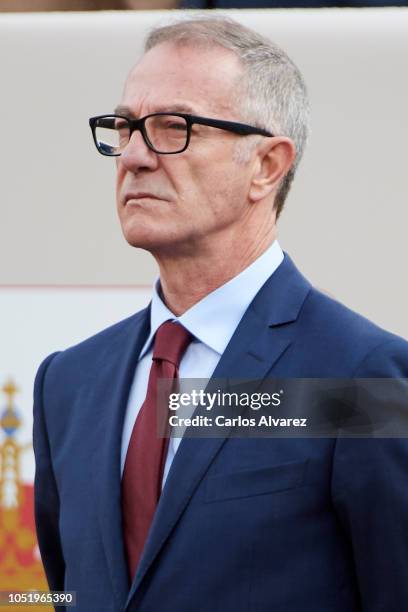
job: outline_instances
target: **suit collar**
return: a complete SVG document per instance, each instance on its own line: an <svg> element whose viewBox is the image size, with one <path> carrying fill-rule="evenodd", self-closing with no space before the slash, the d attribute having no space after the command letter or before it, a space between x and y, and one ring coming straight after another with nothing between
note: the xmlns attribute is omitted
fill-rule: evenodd
<svg viewBox="0 0 408 612"><path fill-rule="evenodd" d="M284 258L282 263L257 295L251 305L251 309L263 320L270 326L275 326L296 321L304 301L311 288L309 281L300 273L287 253L284 253Z"/></svg>

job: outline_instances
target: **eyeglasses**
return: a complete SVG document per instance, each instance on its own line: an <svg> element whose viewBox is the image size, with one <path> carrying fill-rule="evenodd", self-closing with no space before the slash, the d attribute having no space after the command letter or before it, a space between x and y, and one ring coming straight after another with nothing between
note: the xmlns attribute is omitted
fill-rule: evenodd
<svg viewBox="0 0 408 612"><path fill-rule="evenodd" d="M154 113L138 119L132 119L128 117L119 115L103 115L90 118L89 122L96 147L102 155L111 156L120 156L127 145L134 131L140 131L147 146L157 154L173 154L180 153L186 150L190 142L192 125L198 124L232 132L242 136L251 135L274 136L269 131L246 124L203 117L181 113Z"/></svg>

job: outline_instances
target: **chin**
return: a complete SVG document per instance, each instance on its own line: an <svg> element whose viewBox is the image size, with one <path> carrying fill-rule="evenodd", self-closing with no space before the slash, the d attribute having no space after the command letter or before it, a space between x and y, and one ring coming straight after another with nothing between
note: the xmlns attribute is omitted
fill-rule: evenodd
<svg viewBox="0 0 408 612"><path fill-rule="evenodd" d="M133 247L148 250L154 249L157 245L157 241L153 238L151 234L146 234L142 232L124 232L124 236L128 244Z"/></svg>
<svg viewBox="0 0 408 612"><path fill-rule="evenodd" d="M195 244L181 236L172 236L170 232L163 233L163 232L140 232L124 232L125 239L130 246L148 251L154 256L170 257L185 256L190 256L196 249Z"/></svg>
<svg viewBox="0 0 408 612"><path fill-rule="evenodd" d="M122 232L128 244L136 248L144 249L152 253L167 253L174 255L178 252L190 252L194 250L196 241L194 237L194 232L188 231L186 227L180 227L180 223L171 223L170 219L149 219L139 216L132 219L121 219L122 223Z"/></svg>
<svg viewBox="0 0 408 612"><path fill-rule="evenodd" d="M163 235L163 232L154 231L153 228L140 226L136 228L122 228L123 234L126 240L130 246L147 250L152 252L169 245L169 239L168 235Z"/></svg>

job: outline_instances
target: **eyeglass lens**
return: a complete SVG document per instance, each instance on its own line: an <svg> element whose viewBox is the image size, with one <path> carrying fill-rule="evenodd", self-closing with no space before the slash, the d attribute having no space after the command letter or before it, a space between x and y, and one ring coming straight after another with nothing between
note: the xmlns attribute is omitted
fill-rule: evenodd
<svg viewBox="0 0 408 612"><path fill-rule="evenodd" d="M163 114L158 114L147 117L144 124L146 135L151 146L159 153L172 153L180 151L184 149L187 143L188 135L188 127L186 119L177 115ZM95 135L98 146L103 153L112 155L120 153L125 148L129 141L130 133L130 124L126 119L113 116L109 116L97 120L95 127Z"/></svg>

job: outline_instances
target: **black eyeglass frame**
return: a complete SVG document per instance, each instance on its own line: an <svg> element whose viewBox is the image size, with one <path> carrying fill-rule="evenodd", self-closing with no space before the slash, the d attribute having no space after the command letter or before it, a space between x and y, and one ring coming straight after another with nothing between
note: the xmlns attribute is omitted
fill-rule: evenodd
<svg viewBox="0 0 408 612"><path fill-rule="evenodd" d="M138 119L133 119L124 115L110 114L105 114L89 118L89 124L91 128L94 142L99 153L108 157L120 156L123 152L113 154L105 152L99 146L96 135L97 120L105 118L116 118L126 120L129 126L129 141L134 131L140 131L147 146L154 152L161 155L169 155L181 153L187 149L189 145L191 136L191 129L193 124L203 125L220 129L244 136L249 135L258 135L270 137L274 136L272 133L264 129L242 123L209 118L177 112L168 112L164 113L152 113ZM167 152L161 152L156 150L148 137L145 127L145 121L149 118L154 116L175 116L185 119L187 127L187 136L185 146L177 151Z"/></svg>

